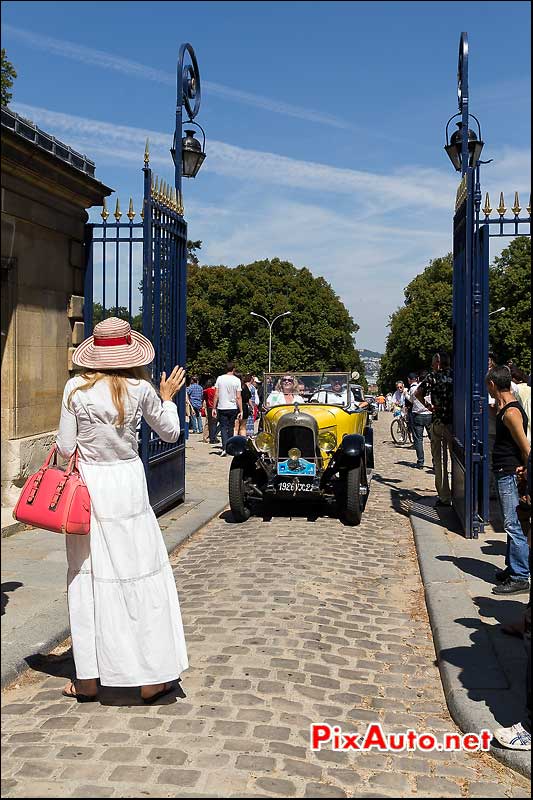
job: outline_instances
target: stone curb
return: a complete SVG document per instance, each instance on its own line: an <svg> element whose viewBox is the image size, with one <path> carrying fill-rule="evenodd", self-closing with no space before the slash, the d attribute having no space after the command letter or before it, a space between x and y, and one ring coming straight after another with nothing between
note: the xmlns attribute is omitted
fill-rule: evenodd
<svg viewBox="0 0 533 800"><path fill-rule="evenodd" d="M450 562L436 561L435 555L450 555L441 526L423 519L411 513L409 517L413 531L425 596L444 693L451 717L464 733L479 731L483 728L493 730L499 725L489 709L481 700L489 694L506 707L516 706L519 701L509 684L500 666L488 637L482 634L473 651L471 664L464 665L464 674L468 675L469 689L459 677L461 669L442 657L443 652L459 646L473 648L468 630L452 621L460 617L478 617L478 611L466 589L466 585ZM490 746L490 754L501 762L527 778L531 778L531 753Z"/></svg>
<svg viewBox="0 0 533 800"><path fill-rule="evenodd" d="M0 688L4 689L30 667L26 660L29 655L28 646L24 646L25 641L38 642L30 648L42 654L47 654L70 636L70 630L66 602L66 597L59 599L33 618L30 625L25 626L20 640L13 643L13 652L8 654L6 645L3 647L1 671ZM181 544L202 528L227 507L227 492L216 491L208 498L201 501L190 510L168 525L163 531L166 548L169 555ZM162 515L160 522L165 519Z"/></svg>

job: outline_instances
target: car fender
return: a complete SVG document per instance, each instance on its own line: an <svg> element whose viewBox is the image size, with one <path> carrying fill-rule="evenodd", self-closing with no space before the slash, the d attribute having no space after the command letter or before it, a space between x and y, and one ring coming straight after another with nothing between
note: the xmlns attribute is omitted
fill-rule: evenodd
<svg viewBox="0 0 533 800"><path fill-rule="evenodd" d="M374 467L374 454L373 445L374 431L372 425L366 425L364 432L365 445L366 457L366 463L368 468L373 469Z"/></svg>
<svg viewBox="0 0 533 800"><path fill-rule="evenodd" d="M249 446L247 437L236 435L230 438L229 438L226 444L226 450L227 454L236 457L246 455L253 455Z"/></svg>
<svg viewBox="0 0 533 800"><path fill-rule="evenodd" d="M339 466L344 468L358 465L361 461L365 462L366 450L366 446L365 437L360 434L348 434L343 437L338 453L339 457Z"/></svg>

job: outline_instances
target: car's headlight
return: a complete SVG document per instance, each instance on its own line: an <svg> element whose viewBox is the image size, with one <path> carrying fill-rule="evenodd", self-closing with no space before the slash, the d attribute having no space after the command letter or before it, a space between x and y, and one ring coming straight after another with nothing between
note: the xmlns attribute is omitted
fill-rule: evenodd
<svg viewBox="0 0 533 800"><path fill-rule="evenodd" d="M274 437L270 434L266 432L260 432L255 439L255 446L259 451L264 453L268 453L272 451L274 447Z"/></svg>
<svg viewBox="0 0 533 800"><path fill-rule="evenodd" d="M325 452L329 452L333 451L337 447L337 441L336 436L332 431L327 431L319 434L318 439L319 448Z"/></svg>

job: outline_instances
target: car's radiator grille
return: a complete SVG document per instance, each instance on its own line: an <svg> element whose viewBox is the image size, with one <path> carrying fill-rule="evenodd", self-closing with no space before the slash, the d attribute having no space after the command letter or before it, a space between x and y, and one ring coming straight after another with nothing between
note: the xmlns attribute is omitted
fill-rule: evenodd
<svg viewBox="0 0 533 800"><path fill-rule="evenodd" d="M301 452L303 458L314 458L316 454L315 449L314 432L309 428L297 426L282 428L279 433L278 448L278 458L288 458L288 451L292 448L298 448Z"/></svg>

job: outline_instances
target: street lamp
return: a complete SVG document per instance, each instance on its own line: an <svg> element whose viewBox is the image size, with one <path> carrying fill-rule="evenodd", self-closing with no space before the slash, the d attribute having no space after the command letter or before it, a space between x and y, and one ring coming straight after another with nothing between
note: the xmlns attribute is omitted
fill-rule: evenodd
<svg viewBox="0 0 533 800"><path fill-rule="evenodd" d="M489 313L489 317L495 314L506 311L506 307L503 306L499 308L490 312Z"/></svg>
<svg viewBox="0 0 533 800"><path fill-rule="evenodd" d="M250 312L251 315L262 319L266 322L269 327L269 341L268 364L268 372L271 372L271 364L272 342L272 327L274 323L277 320L292 313L288 311L277 316L271 321L262 315L255 312Z"/></svg>
<svg viewBox="0 0 533 800"><path fill-rule="evenodd" d="M459 113L454 114L448 121L446 127L446 141L445 150L455 169L465 175L469 166L475 168L480 163L479 159L484 144L481 138L481 130L479 120L474 115L469 113L468 64L468 35L463 31L460 41L457 79L457 93ZM462 118L457 124L458 129L449 140L448 135L448 129L451 121L458 117ZM477 123L478 135L469 128L469 121L471 117Z"/></svg>
<svg viewBox="0 0 533 800"><path fill-rule="evenodd" d="M176 121L172 147L170 151L175 167L175 186L179 204L181 201L181 177L194 178L198 172L206 156L205 151L205 133L202 127L194 121L200 107L201 97L201 90L200 77L197 60L192 46L188 42L180 46L177 68L177 82ZM184 125L193 125L199 128L203 135L203 145L196 138L192 129L186 129L182 138L182 129ZM187 112L188 118L184 123L182 117L183 106ZM184 65L186 53L190 58L191 64Z"/></svg>

